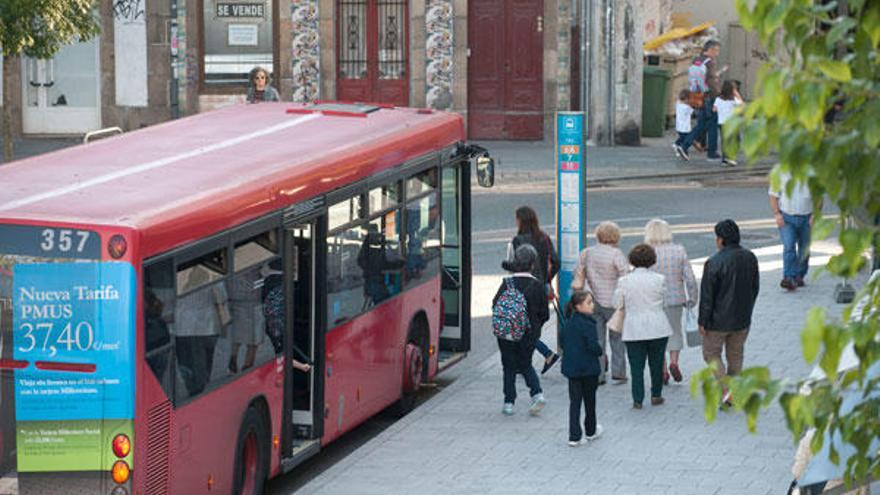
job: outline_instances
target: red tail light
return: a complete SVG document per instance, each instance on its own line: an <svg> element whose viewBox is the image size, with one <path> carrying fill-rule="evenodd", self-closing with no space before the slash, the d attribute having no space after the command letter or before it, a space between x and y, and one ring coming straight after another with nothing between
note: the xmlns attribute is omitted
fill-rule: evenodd
<svg viewBox="0 0 880 495"><path fill-rule="evenodd" d="M108 243L108 251L111 257L115 259L118 259L124 256L127 250L127 243L126 239L121 235L117 234L112 236Z"/></svg>
<svg viewBox="0 0 880 495"><path fill-rule="evenodd" d="M114 437L112 444L113 451L117 458L124 458L128 456L131 450L131 444L130 440L125 434L119 434Z"/></svg>

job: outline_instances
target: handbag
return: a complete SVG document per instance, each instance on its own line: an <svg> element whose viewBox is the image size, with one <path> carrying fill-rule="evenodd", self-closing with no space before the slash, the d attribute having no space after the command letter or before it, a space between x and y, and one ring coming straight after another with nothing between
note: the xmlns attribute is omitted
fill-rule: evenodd
<svg viewBox="0 0 880 495"><path fill-rule="evenodd" d="M688 347L698 347L702 346L703 340L702 336L699 331L699 325L695 314L693 308L685 308L682 325L685 332L686 340Z"/></svg>
<svg viewBox="0 0 880 495"><path fill-rule="evenodd" d="M696 110L701 109L704 105L704 96L703 92L697 91L690 91L688 94L687 104Z"/></svg>
<svg viewBox="0 0 880 495"><path fill-rule="evenodd" d="M618 333L622 333L624 324L625 317L625 313L624 306L616 309L607 323L608 330Z"/></svg>

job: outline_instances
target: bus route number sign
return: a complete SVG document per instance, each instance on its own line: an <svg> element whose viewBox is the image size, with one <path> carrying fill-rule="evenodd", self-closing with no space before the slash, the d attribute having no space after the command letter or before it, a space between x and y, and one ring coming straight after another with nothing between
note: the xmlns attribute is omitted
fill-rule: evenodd
<svg viewBox="0 0 880 495"><path fill-rule="evenodd" d="M100 259L100 235L95 231L76 229L21 225L0 225L0 253L53 258L80 259Z"/></svg>

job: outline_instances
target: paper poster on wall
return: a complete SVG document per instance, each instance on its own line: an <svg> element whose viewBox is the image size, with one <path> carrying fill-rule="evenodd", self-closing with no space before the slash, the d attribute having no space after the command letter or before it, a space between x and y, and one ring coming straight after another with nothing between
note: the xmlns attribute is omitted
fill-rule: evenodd
<svg viewBox="0 0 880 495"><path fill-rule="evenodd" d="M229 24L227 27L228 38L227 39L229 46L258 46L259 42L259 33L257 25L247 24Z"/></svg>
<svg viewBox="0 0 880 495"><path fill-rule="evenodd" d="M126 106L143 107L148 105L147 65L147 45L146 22L144 0L129 0L124 2L114 2L114 35L115 69L115 90L116 106Z"/></svg>

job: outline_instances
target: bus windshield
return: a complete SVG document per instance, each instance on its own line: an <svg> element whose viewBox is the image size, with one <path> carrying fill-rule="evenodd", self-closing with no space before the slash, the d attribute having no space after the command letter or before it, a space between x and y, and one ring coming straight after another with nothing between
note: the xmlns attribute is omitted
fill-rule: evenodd
<svg viewBox="0 0 880 495"><path fill-rule="evenodd" d="M24 494L42 492L55 485L70 494L82 489L92 492L105 486L115 462L123 460L131 471L131 445L133 434L135 273L130 263L100 261L100 238L96 232L20 226L0 226L0 493ZM128 444L124 449L113 448L114 439L120 435L116 442ZM51 235L53 241L50 247L47 240Z"/></svg>

